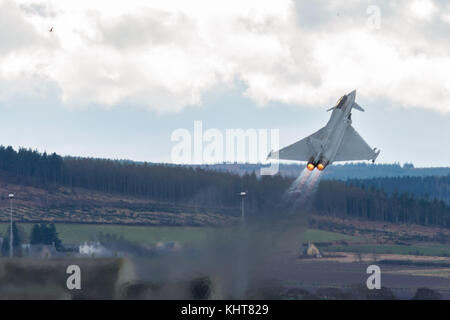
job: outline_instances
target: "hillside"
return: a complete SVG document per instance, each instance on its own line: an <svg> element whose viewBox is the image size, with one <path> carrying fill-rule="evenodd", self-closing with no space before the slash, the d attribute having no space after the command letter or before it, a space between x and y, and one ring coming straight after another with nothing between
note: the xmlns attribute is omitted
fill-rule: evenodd
<svg viewBox="0 0 450 320"><path fill-rule="evenodd" d="M0 147L0 194L15 193L15 217L21 221L48 221L63 222L165 225L223 225L238 221L240 214L240 191L248 191L245 204L247 222L286 218L292 215L315 214L397 223L411 223L430 226L450 227L450 207L442 201L417 198L405 193L391 195L381 190L361 186L336 180L321 180L316 193L311 194L310 201L297 205L298 199L285 196L294 179L280 175L259 177L254 173L241 175L198 168L168 165L144 164L103 159L64 157L54 154L49 155L30 150ZM8 217L8 200L3 198L0 219L5 222Z"/></svg>
<svg viewBox="0 0 450 320"><path fill-rule="evenodd" d="M410 177L390 177L366 179L351 179L347 180L347 184L352 184L360 187L375 188L383 191L390 195L395 195L397 196L402 193L407 193L416 197L430 199L437 199L442 200L450 206L450 175L444 176Z"/></svg>
<svg viewBox="0 0 450 320"><path fill-rule="evenodd" d="M417 168L410 164L404 164L402 167L399 163L394 164L348 163L343 164L337 163L328 167L323 173L323 177L327 179L347 180L348 179L370 179L380 177L415 177L438 176L445 176L450 175L450 167ZM213 171L228 172L242 175L254 172L259 175L260 170L263 165L259 164L251 164L239 163L233 164L219 164L192 166ZM284 176L295 177L303 170L305 164L293 164L279 163L279 173Z"/></svg>
<svg viewBox="0 0 450 320"><path fill-rule="evenodd" d="M149 200L144 198L113 194L89 190L81 188L55 187L51 189L4 182L5 175L0 173L0 194L4 195L14 193L13 207L14 219L21 222L52 222L110 224L120 224L163 225L167 226L178 225L207 226L215 226L233 223L237 220L235 211L231 208L201 208L185 205L174 205L173 203ZM0 222L9 221L10 205L7 197L1 197L0 202Z"/></svg>

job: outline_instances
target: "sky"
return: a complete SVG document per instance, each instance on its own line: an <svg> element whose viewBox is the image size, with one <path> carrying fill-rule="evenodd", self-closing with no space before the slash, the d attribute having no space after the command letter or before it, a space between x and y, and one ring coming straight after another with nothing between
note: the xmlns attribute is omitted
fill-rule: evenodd
<svg viewBox="0 0 450 320"><path fill-rule="evenodd" d="M377 162L411 162L418 166L448 166L450 162L450 47L450 2L434 0L390 1L323 1L159 1L46 1L0 0L0 144L25 147L58 154L158 162L172 162L171 152L175 144L171 139L172 132L182 127L193 133L194 121L201 120L205 129L279 129L280 147L294 142L324 126L330 114L325 112L341 95L357 89L356 100L367 112L353 112L353 126L370 145L382 150Z"/></svg>

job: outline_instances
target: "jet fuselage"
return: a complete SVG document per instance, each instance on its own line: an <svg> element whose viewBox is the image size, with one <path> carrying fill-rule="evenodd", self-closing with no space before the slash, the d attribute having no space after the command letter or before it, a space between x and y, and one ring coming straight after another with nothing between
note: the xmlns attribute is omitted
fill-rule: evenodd
<svg viewBox="0 0 450 320"><path fill-rule="evenodd" d="M325 137L323 140L322 151L315 157L314 162L316 164L321 163L325 166L332 163L339 149L343 142L344 136L348 126L352 123L350 116L352 107L355 100L355 91L352 91L351 93L342 97L338 102L333 110L329 120L325 128Z"/></svg>
<svg viewBox="0 0 450 320"><path fill-rule="evenodd" d="M286 160L307 161L307 169L312 170L317 169L322 170L328 165L336 161L375 160L379 154L376 148L372 149L356 131L352 126L351 113L353 108L363 112L365 110L355 102L356 90L340 98L334 107L327 110L332 110L331 116L326 125L314 133L278 151L269 153L268 158Z"/></svg>

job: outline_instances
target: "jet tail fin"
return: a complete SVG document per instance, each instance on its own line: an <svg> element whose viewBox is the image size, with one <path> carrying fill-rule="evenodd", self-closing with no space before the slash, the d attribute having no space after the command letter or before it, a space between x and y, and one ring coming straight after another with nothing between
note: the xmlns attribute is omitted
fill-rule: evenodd
<svg viewBox="0 0 450 320"><path fill-rule="evenodd" d="M354 102L352 106L352 108L354 108L362 112L366 111L365 110L355 102Z"/></svg>

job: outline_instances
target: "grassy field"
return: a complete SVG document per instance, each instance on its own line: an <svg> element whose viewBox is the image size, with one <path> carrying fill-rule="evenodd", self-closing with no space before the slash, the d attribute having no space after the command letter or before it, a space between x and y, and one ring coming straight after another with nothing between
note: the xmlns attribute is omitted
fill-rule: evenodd
<svg viewBox="0 0 450 320"><path fill-rule="evenodd" d="M337 246L330 246L325 248L326 251L358 252L362 253L393 254L399 254L433 256L450 256L450 245L427 244L419 245L359 245Z"/></svg>
<svg viewBox="0 0 450 320"><path fill-rule="evenodd" d="M164 227L142 226L101 225L87 224L56 224L56 228L60 238L65 243L77 243L95 240L96 236L101 233L120 236L129 241L152 244L161 241L178 241L182 243L194 243L202 241L206 239L214 232L214 228L190 227ZM20 223L19 226L25 232L26 236L29 236L33 224L29 223ZM8 227L6 223L0 223L0 233L5 234Z"/></svg>
<svg viewBox="0 0 450 320"><path fill-rule="evenodd" d="M55 225L63 243L77 244L86 241L91 241L95 240L99 233L115 235L123 238L129 241L149 244L153 244L159 241L177 241L182 244L189 244L193 245L206 242L211 239L217 234L230 232L230 229L207 227L170 227L148 226L107 225L85 224L68 224L60 223ZM450 256L450 245L442 245L433 243L416 245L371 245L360 244L365 242L364 238L315 229L307 229L302 233L301 242L311 241L316 243L320 242L345 241L350 245L333 245L322 248L322 250L329 251L340 251L347 252L404 254L432 256ZM19 223L18 225L25 238L21 241L27 243L33 224L29 223ZM0 223L0 235L5 235L9 225L6 223Z"/></svg>
<svg viewBox="0 0 450 320"><path fill-rule="evenodd" d="M443 278L450 279L450 269L448 268L429 269L425 269L421 268L422 269L417 269L395 270L387 271L385 272L389 274L408 275L419 276L438 277Z"/></svg>
<svg viewBox="0 0 450 320"><path fill-rule="evenodd" d="M206 241L211 237L218 232L226 232L226 230L220 228L204 227L168 227L146 226L99 225L89 224L66 224L62 223L55 226L63 243L79 243L94 240L99 233L121 236L125 239L130 241L151 244L161 241L177 241L181 243L187 243L194 244ZM359 242L363 239L357 237L331 232L314 229L307 229L303 234L303 241L322 242L329 242L333 241L344 240L350 243L355 242ZM18 225L28 239L33 223L19 223ZM5 235L9 225L6 223L0 223L0 234ZM29 239L22 241L25 242Z"/></svg>
<svg viewBox="0 0 450 320"><path fill-rule="evenodd" d="M343 240L349 242L349 243L354 242L363 242L365 238L353 236L332 232L322 230L314 229L307 229L304 234L303 237L303 241L320 242L324 242L341 241Z"/></svg>

